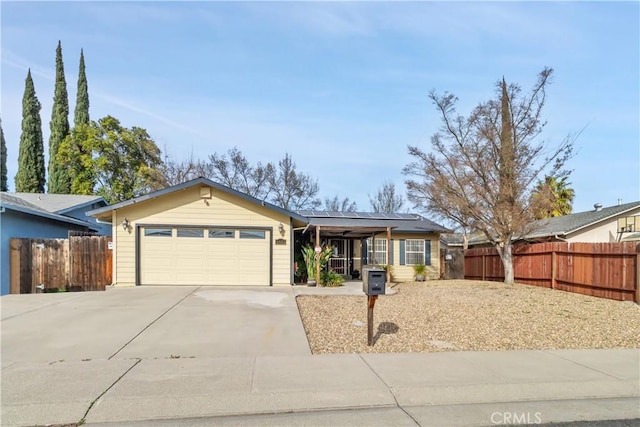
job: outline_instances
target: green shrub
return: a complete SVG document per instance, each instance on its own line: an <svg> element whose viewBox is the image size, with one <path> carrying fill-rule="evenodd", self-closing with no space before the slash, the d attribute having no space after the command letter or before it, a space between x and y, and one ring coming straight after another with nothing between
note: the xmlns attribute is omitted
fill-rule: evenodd
<svg viewBox="0 0 640 427"><path fill-rule="evenodd" d="M321 274L321 285L328 287L338 287L343 285L344 279L341 275L333 271L323 271Z"/></svg>

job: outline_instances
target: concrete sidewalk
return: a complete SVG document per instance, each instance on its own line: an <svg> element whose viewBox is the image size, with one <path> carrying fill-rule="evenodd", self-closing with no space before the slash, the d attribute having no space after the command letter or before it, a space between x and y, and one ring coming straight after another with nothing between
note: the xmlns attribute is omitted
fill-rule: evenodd
<svg viewBox="0 0 640 427"><path fill-rule="evenodd" d="M83 418L88 424L149 425L150 420L165 421L157 425L376 425L467 426L504 424L505 417L528 420L532 423L583 420L640 418L640 352L636 349L608 350L517 351L503 352L457 352L422 354L354 354L346 355L234 357L218 358L118 359L41 364L35 363L15 364L2 370L2 425L36 425L79 422Z"/></svg>

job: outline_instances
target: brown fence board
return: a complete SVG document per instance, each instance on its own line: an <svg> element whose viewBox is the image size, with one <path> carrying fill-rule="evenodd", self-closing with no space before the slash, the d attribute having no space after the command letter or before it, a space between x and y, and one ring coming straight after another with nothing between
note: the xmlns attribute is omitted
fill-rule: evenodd
<svg viewBox="0 0 640 427"><path fill-rule="evenodd" d="M41 285L47 290L54 289L65 289L67 284L67 275L66 270L68 255L68 242L64 239L30 239L32 259L31 260L31 272L32 276L31 283L31 293L35 292L35 287Z"/></svg>
<svg viewBox="0 0 640 427"><path fill-rule="evenodd" d="M111 238L106 236L71 236L69 240L71 248L70 267L70 281L69 283L71 287L80 287L86 290L104 290L106 286L112 283L111 266L112 260L111 251L108 247Z"/></svg>
<svg viewBox="0 0 640 427"><path fill-rule="evenodd" d="M112 281L112 258L109 246L112 237L104 236L70 236L70 239L10 239L11 252L10 259L11 293L34 293L38 290L37 286L42 285L45 290L104 290Z"/></svg>
<svg viewBox="0 0 640 427"><path fill-rule="evenodd" d="M514 275L517 282L532 285L552 288L610 299L635 301L640 303L639 278L638 265L640 257L640 246L633 243L574 243L555 242L514 246ZM475 280L504 280L504 272L500 258L495 248L476 248L467 250L465 257L465 278Z"/></svg>

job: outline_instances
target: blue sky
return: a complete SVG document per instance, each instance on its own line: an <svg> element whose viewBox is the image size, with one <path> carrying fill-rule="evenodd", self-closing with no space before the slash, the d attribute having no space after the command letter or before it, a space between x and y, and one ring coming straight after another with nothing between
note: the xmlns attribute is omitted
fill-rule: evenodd
<svg viewBox="0 0 640 427"><path fill-rule="evenodd" d="M590 210L597 201L607 206L640 199L640 6L639 2L106 2L1 2L1 116L8 147L9 182L13 189L20 133L21 103L27 68L31 68L38 97L42 104L43 133L47 147L54 81L55 46L61 39L71 111L74 107L80 48L85 50L92 120L111 114L125 125L145 127L161 149L176 158L203 157L237 146L252 162L276 161L290 152L300 170L318 179L322 198L337 195L355 200L360 210L370 210L368 194L374 194L386 179L405 191L402 169L410 160L406 145L429 146L429 138L441 124L428 96L430 90L454 92L460 99L459 111L464 114L494 93L494 83L503 76L529 89L545 65L556 70L544 114L548 123L542 137L552 145L585 128L576 145L578 154L568 165L574 171L569 180L576 192L574 211Z"/></svg>

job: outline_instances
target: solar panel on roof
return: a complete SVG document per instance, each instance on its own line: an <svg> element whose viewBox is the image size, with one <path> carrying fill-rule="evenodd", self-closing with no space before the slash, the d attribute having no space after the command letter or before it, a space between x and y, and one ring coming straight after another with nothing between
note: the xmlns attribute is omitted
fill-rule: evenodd
<svg viewBox="0 0 640 427"><path fill-rule="evenodd" d="M322 211L318 210L301 210L297 212L303 216L321 218L336 218L359 219L397 220L425 221L425 218L418 214L406 213L387 213L365 212Z"/></svg>

